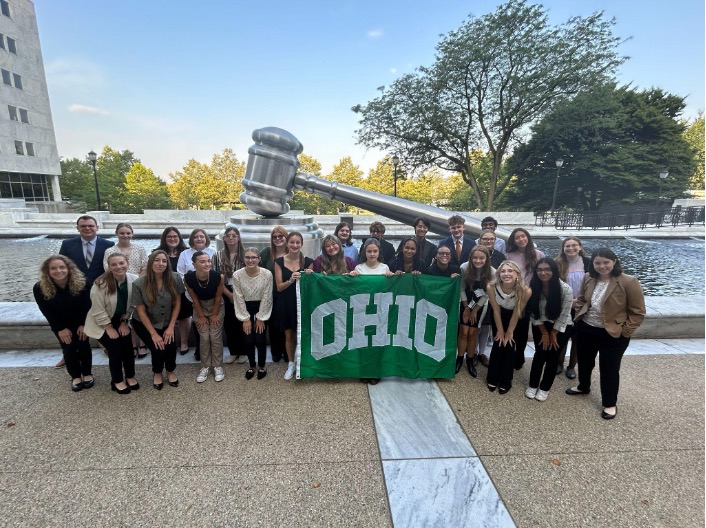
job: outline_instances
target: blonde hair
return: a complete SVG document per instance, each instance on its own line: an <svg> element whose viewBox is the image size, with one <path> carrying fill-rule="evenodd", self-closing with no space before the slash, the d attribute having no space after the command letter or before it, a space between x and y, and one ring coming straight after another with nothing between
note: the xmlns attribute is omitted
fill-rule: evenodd
<svg viewBox="0 0 706 528"><path fill-rule="evenodd" d="M55 260L61 260L67 267L68 271L67 286L71 295L76 295L82 291L86 285L86 280L84 275L78 268L72 260L62 255L50 255L42 264L40 268L38 281L43 297L48 300L53 299L57 292L56 285L49 275L49 267L51 262Z"/></svg>
<svg viewBox="0 0 706 528"><path fill-rule="evenodd" d="M519 319L523 317L525 307L529 299L527 298L526 291L527 286L524 284L519 266L514 261L508 260L504 260L498 267L496 271L495 281L494 283L496 286L500 284L500 272L503 266L510 266L516 273L517 277L513 291L514 291L516 301L514 310L513 312Z"/></svg>

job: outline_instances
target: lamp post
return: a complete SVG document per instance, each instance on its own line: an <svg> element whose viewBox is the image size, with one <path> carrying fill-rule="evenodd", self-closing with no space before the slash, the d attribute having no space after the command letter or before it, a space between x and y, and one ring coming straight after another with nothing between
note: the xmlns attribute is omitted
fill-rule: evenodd
<svg viewBox="0 0 706 528"><path fill-rule="evenodd" d="M97 210L100 211L101 209L101 202L99 192L97 176L96 168L97 156L95 152L91 150L88 154L89 161L90 161L93 167L94 182L96 195L97 205Z"/></svg>
<svg viewBox="0 0 706 528"><path fill-rule="evenodd" d="M393 193L396 198L397 195L397 170L400 160L399 158L395 153L392 158L393 167L394 189L394 193Z"/></svg>
<svg viewBox="0 0 706 528"><path fill-rule="evenodd" d="M551 207L551 211L554 211L556 203L556 198L558 187L560 171L560 169L562 166L564 161L562 158L558 158L556 161L557 172L554 190L553 195L552 203Z"/></svg>
<svg viewBox="0 0 706 528"><path fill-rule="evenodd" d="M577 188L577 208L581 208L581 200L582 192L583 188L580 186L578 187Z"/></svg>
<svg viewBox="0 0 706 528"><path fill-rule="evenodd" d="M659 174L659 193L657 203L658 209L661 204L662 185L664 180L667 178L669 173L668 170L661 170Z"/></svg>

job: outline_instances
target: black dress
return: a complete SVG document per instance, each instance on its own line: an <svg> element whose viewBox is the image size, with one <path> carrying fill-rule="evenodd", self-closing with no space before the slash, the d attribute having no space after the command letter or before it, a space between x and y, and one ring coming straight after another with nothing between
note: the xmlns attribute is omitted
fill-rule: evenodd
<svg viewBox="0 0 706 528"><path fill-rule="evenodd" d="M282 331L287 330L296 330L297 326L296 284L293 283L283 291L279 292L275 287L273 303L273 311L271 319L272 324ZM284 265L284 257L280 257L275 260L275 265L280 267L283 281L289 280L294 273ZM313 260L304 256L304 263L302 268L297 271L302 272L312 264Z"/></svg>

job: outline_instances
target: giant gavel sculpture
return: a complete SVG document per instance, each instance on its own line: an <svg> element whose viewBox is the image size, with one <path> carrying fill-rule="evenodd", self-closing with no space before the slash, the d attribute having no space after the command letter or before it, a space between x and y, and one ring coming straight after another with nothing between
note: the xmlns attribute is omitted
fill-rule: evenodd
<svg viewBox="0 0 706 528"><path fill-rule="evenodd" d="M448 234L448 218L452 213L446 210L391 196L373 192L319 178L312 174L298 173L299 163L297 156L303 151L303 145L290 132L274 127L267 127L253 131L252 137L255 142L249 149L246 173L242 181L245 191L240 195L240 199L252 212L267 217L276 217L289 212L288 200L292 197L294 189L303 190L367 210L410 225L417 216L426 216L431 222L430 231L440 234ZM482 230L480 220L464 215L460 215L466 220L465 227L466 233L476 235ZM509 234L506 230L498 228L495 234L506 239Z"/></svg>

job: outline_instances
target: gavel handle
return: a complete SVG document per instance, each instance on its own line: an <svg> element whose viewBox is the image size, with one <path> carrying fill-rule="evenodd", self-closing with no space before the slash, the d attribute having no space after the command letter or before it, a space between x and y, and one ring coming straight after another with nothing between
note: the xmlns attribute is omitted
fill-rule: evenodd
<svg viewBox="0 0 706 528"><path fill-rule="evenodd" d="M382 194L322 179L312 174L302 173L297 173L294 179L294 189L302 190L335 200L379 214L391 219L410 225L416 217L423 216L427 217L431 224L430 231L443 235L449 233L448 220L452 213L446 210L396 197ZM477 219L465 215L461 215L465 220L464 230L467 234L477 236L482 230L481 222ZM495 232L498 237L507 239L509 232L499 227Z"/></svg>

